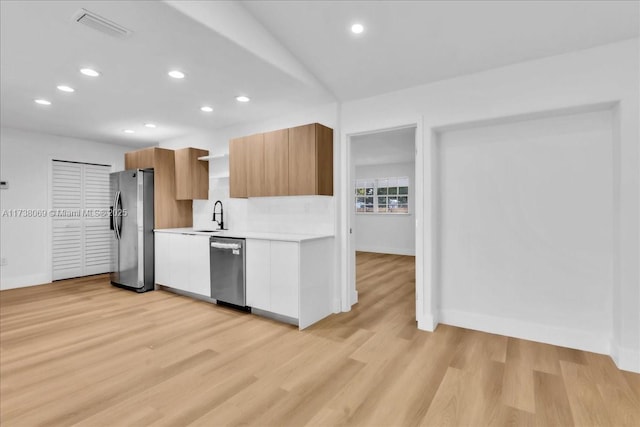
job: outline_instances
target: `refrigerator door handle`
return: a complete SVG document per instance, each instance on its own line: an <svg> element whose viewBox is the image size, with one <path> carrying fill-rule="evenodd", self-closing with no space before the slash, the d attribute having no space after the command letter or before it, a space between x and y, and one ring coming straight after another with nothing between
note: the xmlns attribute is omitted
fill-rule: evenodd
<svg viewBox="0 0 640 427"><path fill-rule="evenodd" d="M116 214L114 214L114 222L117 241L121 239L122 223L122 214L123 212L122 207L122 203L121 192L118 190L116 194L116 199L115 204ZM117 221L119 217L120 221Z"/></svg>
<svg viewBox="0 0 640 427"><path fill-rule="evenodd" d="M116 191L114 197L113 205L111 213L111 229L114 230L114 235L117 241L118 239L119 241L119 237L118 233L116 220L117 212L116 213L117 207L117 203L119 192L120 191Z"/></svg>

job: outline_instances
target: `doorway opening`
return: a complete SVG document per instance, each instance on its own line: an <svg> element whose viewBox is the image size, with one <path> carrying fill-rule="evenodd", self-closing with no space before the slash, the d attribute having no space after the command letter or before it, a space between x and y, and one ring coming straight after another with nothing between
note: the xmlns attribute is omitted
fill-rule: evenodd
<svg viewBox="0 0 640 427"><path fill-rule="evenodd" d="M350 250L355 270L355 286L360 308L368 310L372 307L396 307L397 310L387 310L376 319L383 320L388 316L415 329L416 273L415 263L416 247L416 125L412 125L349 136L350 195L350 227L352 231L350 238Z"/></svg>

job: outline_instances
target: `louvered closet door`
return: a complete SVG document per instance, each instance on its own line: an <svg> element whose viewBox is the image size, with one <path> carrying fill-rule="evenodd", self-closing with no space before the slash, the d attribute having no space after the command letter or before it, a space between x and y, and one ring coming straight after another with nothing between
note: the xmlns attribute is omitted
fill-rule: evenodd
<svg viewBox="0 0 640 427"><path fill-rule="evenodd" d="M85 275L105 273L110 271L110 246L112 233L109 227L109 216L97 216L93 217L88 215L83 218L84 231L83 250L85 258ZM110 167L95 165L84 165L84 184L83 193L84 207L88 212L105 213L110 206L110 198L109 181Z"/></svg>
<svg viewBox="0 0 640 427"><path fill-rule="evenodd" d="M52 247L53 280L81 276L83 272L82 233L82 222L80 217L66 216L59 215L63 212L67 213L80 212L82 205L82 164L54 161L53 166L52 201L52 208L57 214L52 220L53 228Z"/></svg>
<svg viewBox="0 0 640 427"><path fill-rule="evenodd" d="M109 210L109 177L110 167L58 161L53 161L52 208L56 215L52 220L52 272L53 280L109 272L109 245L110 241L109 218L99 215ZM92 211L96 216L88 216Z"/></svg>

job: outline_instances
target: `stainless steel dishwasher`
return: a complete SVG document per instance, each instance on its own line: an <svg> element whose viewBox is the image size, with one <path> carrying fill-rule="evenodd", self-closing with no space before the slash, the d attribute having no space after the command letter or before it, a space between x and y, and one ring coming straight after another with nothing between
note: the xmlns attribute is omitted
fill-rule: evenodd
<svg viewBox="0 0 640 427"><path fill-rule="evenodd" d="M245 239L221 237L214 236L210 238L210 264L211 286L211 297L219 303L232 305L238 308L246 309L245 260Z"/></svg>

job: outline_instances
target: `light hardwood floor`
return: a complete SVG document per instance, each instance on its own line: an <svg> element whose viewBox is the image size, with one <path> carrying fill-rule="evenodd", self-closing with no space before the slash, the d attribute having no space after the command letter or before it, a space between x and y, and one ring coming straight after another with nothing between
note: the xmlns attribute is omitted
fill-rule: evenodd
<svg viewBox="0 0 640 427"><path fill-rule="evenodd" d="M418 331L415 324L414 259L410 257L361 253L357 254L359 302L351 312L333 316L301 332L294 327L162 291L137 294L110 286L106 276L96 276L35 287L0 292L0 425L5 426L102 426L335 425L390 426L443 425L481 426L485 425L640 426L640 376L618 370L609 357L580 351L442 325L433 333Z"/></svg>

